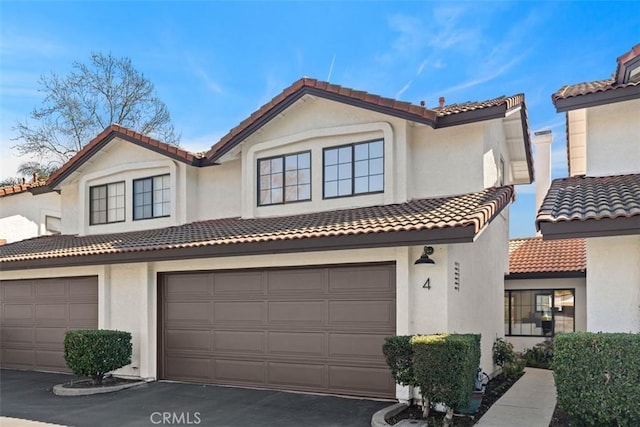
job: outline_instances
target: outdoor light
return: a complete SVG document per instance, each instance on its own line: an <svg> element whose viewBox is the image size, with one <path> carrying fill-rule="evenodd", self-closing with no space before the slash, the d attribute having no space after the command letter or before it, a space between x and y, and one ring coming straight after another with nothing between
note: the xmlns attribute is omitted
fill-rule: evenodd
<svg viewBox="0 0 640 427"><path fill-rule="evenodd" d="M414 264L435 264L435 261L428 256L431 255L435 252L434 251L433 247L429 246L424 246L423 252L419 259L416 260Z"/></svg>

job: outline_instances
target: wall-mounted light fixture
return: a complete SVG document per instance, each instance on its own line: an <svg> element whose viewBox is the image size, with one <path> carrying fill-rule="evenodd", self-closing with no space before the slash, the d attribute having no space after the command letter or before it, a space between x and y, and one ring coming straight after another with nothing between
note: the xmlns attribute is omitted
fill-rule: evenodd
<svg viewBox="0 0 640 427"><path fill-rule="evenodd" d="M435 264L435 261L428 256L431 255L435 252L434 251L433 247L429 246L424 246L423 252L421 256L416 260L414 264Z"/></svg>

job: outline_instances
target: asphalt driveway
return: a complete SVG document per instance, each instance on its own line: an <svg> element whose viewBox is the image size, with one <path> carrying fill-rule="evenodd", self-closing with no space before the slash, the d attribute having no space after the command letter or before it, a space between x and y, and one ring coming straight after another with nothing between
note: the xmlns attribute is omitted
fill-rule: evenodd
<svg viewBox="0 0 640 427"><path fill-rule="evenodd" d="M70 375L8 370L2 369L0 373L0 415L79 427L86 426L145 426L162 425L241 426L370 426L371 418L376 411L390 405L389 402L262 390L257 390L194 384L155 382L109 394L74 397L61 397L53 394L52 389L55 384L67 382L71 379Z"/></svg>

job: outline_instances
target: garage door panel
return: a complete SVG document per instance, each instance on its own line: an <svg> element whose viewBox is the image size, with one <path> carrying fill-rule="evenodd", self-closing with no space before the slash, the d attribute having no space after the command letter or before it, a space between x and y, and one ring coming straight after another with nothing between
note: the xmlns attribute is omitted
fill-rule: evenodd
<svg viewBox="0 0 640 427"><path fill-rule="evenodd" d="M279 302L270 302L268 306L269 320L270 323L289 323L293 322L323 325L325 301L281 301Z"/></svg>
<svg viewBox="0 0 640 427"><path fill-rule="evenodd" d="M377 301L362 301L355 300L351 301L331 301L329 307L329 323L347 323L369 325L375 323L388 325L395 317L395 302L387 300Z"/></svg>
<svg viewBox="0 0 640 427"><path fill-rule="evenodd" d="M272 354L285 354L309 356L322 357L325 355L325 334L308 332L304 333L288 332L271 332L268 334L269 340L269 352Z"/></svg>
<svg viewBox="0 0 640 427"><path fill-rule="evenodd" d="M260 331L214 331L214 350L217 352L233 352L252 353L263 354L265 351L265 343L264 332Z"/></svg>
<svg viewBox="0 0 640 427"><path fill-rule="evenodd" d="M18 298L24 298L29 299L33 298L33 287L31 286L31 282L25 281L6 281L2 281L2 294L3 300Z"/></svg>
<svg viewBox="0 0 640 427"><path fill-rule="evenodd" d="M263 274L260 272L247 272L245 273L219 273L214 276L214 294L226 294L231 293L235 295L246 294L253 294L262 295L263 291L263 286L262 282Z"/></svg>
<svg viewBox="0 0 640 427"><path fill-rule="evenodd" d="M166 331L166 345L168 350L178 349L201 351L211 351L211 334L210 330L189 330L177 329L175 330L171 329Z"/></svg>
<svg viewBox="0 0 640 427"><path fill-rule="evenodd" d="M378 397L394 397L395 384L382 354L384 338L395 334L395 266L387 264L370 265L267 269L213 272L195 274L202 283L212 283L212 295L196 294L190 286L181 294L178 283L191 284L191 276L186 273L167 273L160 287L163 339L160 377L164 378L272 388ZM203 331L211 331L211 349L207 350ZM189 304L201 304L201 310L193 310ZM210 324L202 320L210 318Z"/></svg>
<svg viewBox="0 0 640 427"><path fill-rule="evenodd" d="M32 346L34 341L34 331L32 327L7 326L3 326L2 329L1 339L3 346L18 344L26 344Z"/></svg>
<svg viewBox="0 0 640 427"><path fill-rule="evenodd" d="M167 359L167 369L166 374L168 378L177 379L189 379L196 380L211 379L212 377L210 370L211 360L208 358L200 357L200 358L181 356L169 356Z"/></svg>
<svg viewBox="0 0 640 427"><path fill-rule="evenodd" d="M69 320L72 322L81 322L83 321L97 319L98 311L97 304L79 303L69 303Z"/></svg>
<svg viewBox="0 0 640 427"><path fill-rule="evenodd" d="M326 365L317 364L284 363L276 362L270 362L268 365L268 378L269 384L289 386L301 386L307 388L322 388L326 387L325 381L326 375Z"/></svg>
<svg viewBox="0 0 640 427"><path fill-rule="evenodd" d="M390 389L395 390L395 384L387 368L383 367L375 368L365 368L353 366L331 366L329 369L329 387L335 390L342 390L347 393L356 390L360 390L368 392L372 394L388 394Z"/></svg>
<svg viewBox="0 0 640 427"><path fill-rule="evenodd" d="M59 320L66 321L68 316L67 310L68 308L66 302L61 304L40 304L35 306L36 321L54 321Z"/></svg>
<svg viewBox="0 0 640 427"><path fill-rule="evenodd" d="M169 322L192 322L211 323L212 316L211 303L207 302L177 302L169 305L169 306L166 312L166 320Z"/></svg>
<svg viewBox="0 0 640 427"><path fill-rule="evenodd" d="M35 340L38 344L40 346L44 345L49 346L56 346L62 349L66 331L69 330L65 327L35 327Z"/></svg>
<svg viewBox="0 0 640 427"><path fill-rule="evenodd" d="M229 381L235 383L242 383L265 384L265 376L266 362L262 361L240 360L217 359L214 363L215 380Z"/></svg>
<svg viewBox="0 0 640 427"><path fill-rule="evenodd" d="M329 289L333 292L348 292L361 291L369 293L374 292L393 292L395 289L395 273L390 271L388 267L373 267L368 269L358 268L335 269L330 271Z"/></svg>
<svg viewBox="0 0 640 427"><path fill-rule="evenodd" d="M33 321L34 317L34 309L33 304L3 304L2 311L3 323L7 324L23 322L24 321Z"/></svg>
<svg viewBox="0 0 640 427"><path fill-rule="evenodd" d="M264 303L260 301L256 302L246 301L248 302L218 302L214 303L214 322L219 322L223 323L228 322L257 323L261 324L263 320Z"/></svg>
<svg viewBox="0 0 640 427"><path fill-rule="evenodd" d="M42 370L64 371L68 371L64 358L64 350L52 351L40 350L36 350L35 361L36 365Z"/></svg>
<svg viewBox="0 0 640 427"><path fill-rule="evenodd" d="M309 292L322 292L324 280L323 275L323 270L292 270L290 271L271 271L268 275L268 290L269 294L286 293L294 292L298 294Z"/></svg>
<svg viewBox="0 0 640 427"><path fill-rule="evenodd" d="M98 325L97 276L66 278L0 281L0 293L3 297L1 303L2 322L0 324L0 366L8 368L42 370L68 372L63 357L63 342L66 331L72 329L95 329Z"/></svg>
<svg viewBox="0 0 640 427"><path fill-rule="evenodd" d="M67 282L62 280L49 279L45 280L35 281L35 294L37 299L46 299L50 297L58 297L65 298L67 295Z"/></svg>
<svg viewBox="0 0 640 427"><path fill-rule="evenodd" d="M165 285L167 301L171 301L175 298L179 299L185 295L211 295L211 283L212 279L209 274L191 274L187 275L181 274L176 274L167 277Z"/></svg>
<svg viewBox="0 0 640 427"><path fill-rule="evenodd" d="M391 331L387 334L382 335L366 334L355 334L335 333L329 334L329 355L332 357L350 357L358 359L362 358L384 362L384 358L379 351L385 342L385 338L395 334Z"/></svg>

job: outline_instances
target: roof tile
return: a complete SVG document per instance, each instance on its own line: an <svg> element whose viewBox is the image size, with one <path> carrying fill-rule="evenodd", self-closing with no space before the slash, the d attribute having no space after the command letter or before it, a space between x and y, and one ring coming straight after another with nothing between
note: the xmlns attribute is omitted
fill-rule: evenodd
<svg viewBox="0 0 640 427"><path fill-rule="evenodd" d="M514 239L509 242L509 274L516 274L541 273L560 272L582 272L586 271L586 244L584 239L574 239L544 240L540 237Z"/></svg>
<svg viewBox="0 0 640 427"><path fill-rule="evenodd" d="M401 204L377 206L290 216L251 219L231 218L211 220L160 229L111 234L79 236L68 235L48 236L25 240L0 247L0 263L41 259L162 250L171 249L301 239L309 239L333 236L371 234L413 231L425 231L433 229L467 227L477 233L496 215L513 200L513 186L488 188L480 192L443 198L420 199Z"/></svg>
<svg viewBox="0 0 640 427"><path fill-rule="evenodd" d="M41 187L46 186L46 181L35 181L37 182L26 183L8 186L0 187L0 197L3 197L23 193L28 191L33 188Z"/></svg>

